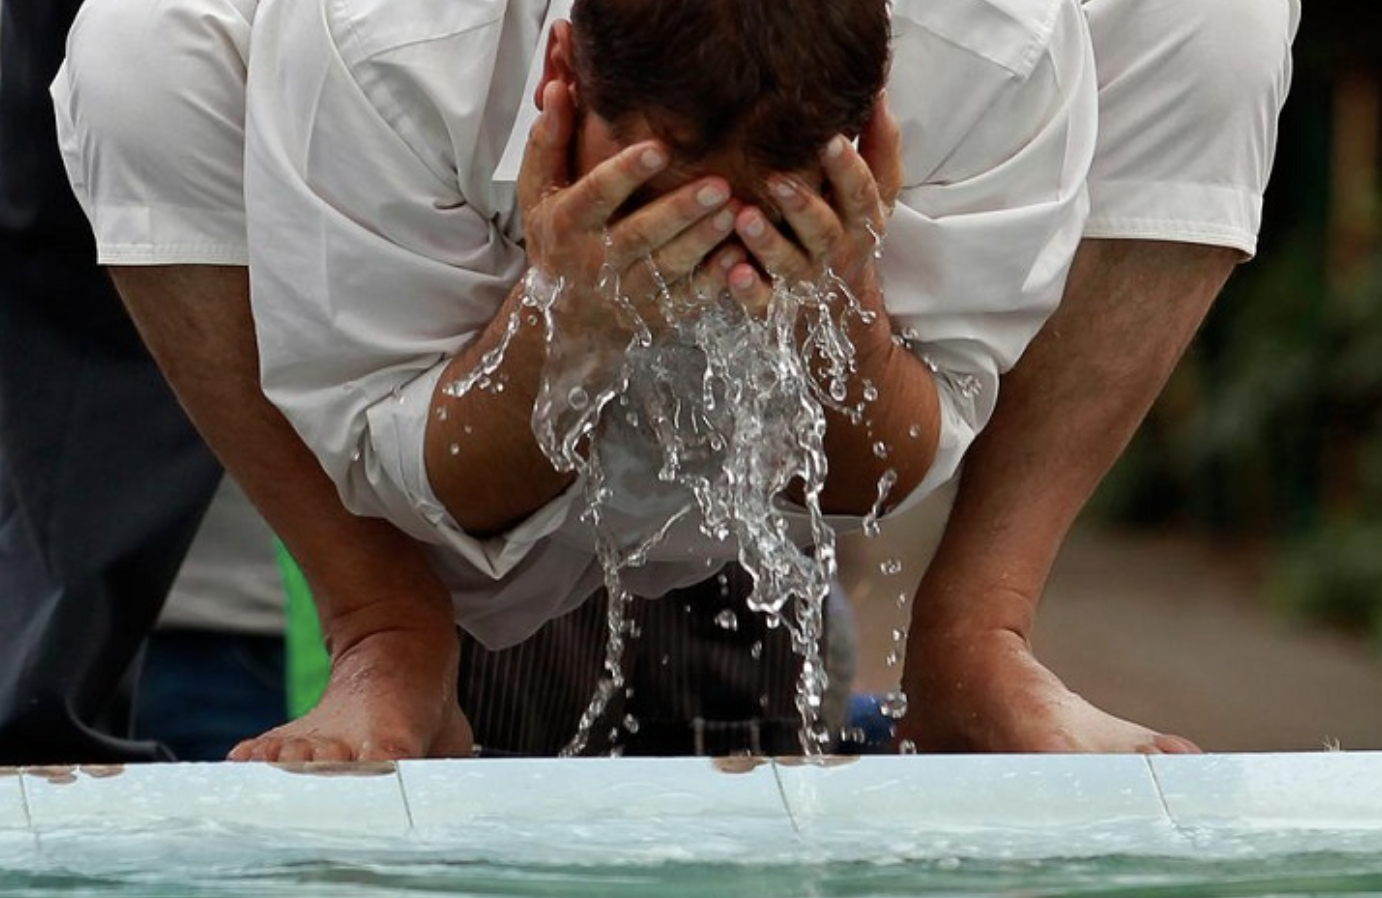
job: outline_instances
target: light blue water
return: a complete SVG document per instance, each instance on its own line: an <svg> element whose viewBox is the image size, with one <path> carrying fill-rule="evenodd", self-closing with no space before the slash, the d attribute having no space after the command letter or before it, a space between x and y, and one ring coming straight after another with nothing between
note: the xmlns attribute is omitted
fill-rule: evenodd
<svg viewBox="0 0 1382 898"><path fill-rule="evenodd" d="M629 849L634 820L610 825L496 831L488 849L484 832L465 831L472 839L384 839L201 824L154 829L97 827L46 832L35 839L0 840L0 896L7 898L393 898L529 896L547 898L893 898L897 896L946 896L950 898L1053 898L1067 895L1106 898L1267 898L1271 896L1382 897L1382 835L1375 831L1278 830L1253 828L1183 831L1185 841L1160 853L1128 846L1097 854L1088 833L1058 828L1046 834L1049 857L1002 829L979 829L957 840L911 836L888 847L886 834L852 827L824 841L767 841L750 835L713 862Z"/></svg>
<svg viewBox="0 0 1382 898"><path fill-rule="evenodd" d="M1320 898L1382 895L1382 857L1316 853L1263 859L1215 862L1122 856L1091 859L1051 859L999 862L988 860L940 860L894 864L862 862L813 865L667 864L644 867L509 866L497 863L393 862L378 859L231 865L206 869L194 877L185 870L89 874L66 871L27 872L0 869L0 893L9 898L269 898L275 896L361 898L423 898L427 896L561 896L565 898L891 898L895 896L946 896L950 898L1051 898L1058 896L1102 896L1108 898L1267 898L1271 896L1314 896Z"/></svg>

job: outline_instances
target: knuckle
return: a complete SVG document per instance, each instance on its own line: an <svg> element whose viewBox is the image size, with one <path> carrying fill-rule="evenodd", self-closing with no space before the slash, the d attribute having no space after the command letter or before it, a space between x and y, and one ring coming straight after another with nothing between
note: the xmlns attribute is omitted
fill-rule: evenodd
<svg viewBox="0 0 1382 898"><path fill-rule="evenodd" d="M646 254L653 245L653 236L648 223L641 218L630 218L616 227L615 242L625 253L641 255Z"/></svg>
<svg viewBox="0 0 1382 898"><path fill-rule="evenodd" d="M838 245L845 236L845 231L841 222L837 219L832 219L820 230L820 239L823 244L828 247L833 247Z"/></svg>

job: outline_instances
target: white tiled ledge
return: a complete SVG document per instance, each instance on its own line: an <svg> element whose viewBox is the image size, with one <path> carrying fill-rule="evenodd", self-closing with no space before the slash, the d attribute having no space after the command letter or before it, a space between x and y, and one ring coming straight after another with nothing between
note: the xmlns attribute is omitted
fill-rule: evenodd
<svg viewBox="0 0 1382 898"><path fill-rule="evenodd" d="M228 841L273 846L302 853L364 850L531 863L646 863L667 860L848 860L959 857L1074 857L1116 854L1234 857L1319 850L1382 853L1382 752L1184 756L998 755L880 756L815 763L690 759L487 760L419 761L366 765L186 764L0 769L0 868L35 863L165 863L171 839L187 864L205 862Z"/></svg>

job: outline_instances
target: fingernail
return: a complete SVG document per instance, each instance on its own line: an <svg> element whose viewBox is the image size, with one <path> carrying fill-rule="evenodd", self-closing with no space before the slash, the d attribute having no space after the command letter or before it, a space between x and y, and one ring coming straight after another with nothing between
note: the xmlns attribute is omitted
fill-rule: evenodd
<svg viewBox="0 0 1382 898"><path fill-rule="evenodd" d="M835 135L828 143L825 149L825 153L826 157L831 159L839 157L844 151L846 141L842 135Z"/></svg>
<svg viewBox="0 0 1382 898"><path fill-rule="evenodd" d="M733 224L734 216L732 211L725 209L720 212L713 218L712 223L716 229L723 232L731 229Z"/></svg>
<svg viewBox="0 0 1382 898"><path fill-rule="evenodd" d="M766 230L766 225L764 220L761 215L754 215L748 220L743 229L745 234L750 237L755 239L763 236Z"/></svg>
<svg viewBox="0 0 1382 898"><path fill-rule="evenodd" d="M736 252L727 252L722 257L719 264L723 271L728 272L737 264L741 261L741 256Z"/></svg>
<svg viewBox="0 0 1382 898"><path fill-rule="evenodd" d="M796 192L795 187L791 182L785 179L775 179L770 180L770 188L777 197L784 199L788 199L794 196Z"/></svg>
<svg viewBox="0 0 1382 898"><path fill-rule="evenodd" d="M741 269L730 277L730 283L733 288L740 291L745 291L749 290L753 287L755 280L755 276L751 270L745 269Z"/></svg>
<svg viewBox="0 0 1382 898"><path fill-rule="evenodd" d="M657 171L663 168L667 162L667 158L665 154L656 148L649 148L644 150L640 157L641 164L649 171Z"/></svg>
<svg viewBox="0 0 1382 898"><path fill-rule="evenodd" d="M704 207L708 208L717 206L724 202L728 197L728 193L721 187L714 185L706 185L699 189L696 194L697 201Z"/></svg>

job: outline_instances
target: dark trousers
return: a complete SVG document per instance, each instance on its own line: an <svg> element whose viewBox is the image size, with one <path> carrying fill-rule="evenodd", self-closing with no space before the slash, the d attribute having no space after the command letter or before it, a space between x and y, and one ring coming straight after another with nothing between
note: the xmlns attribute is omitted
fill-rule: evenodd
<svg viewBox="0 0 1382 898"><path fill-rule="evenodd" d="M157 616L222 472L192 427L137 336L109 282L89 256L0 244L0 764L138 761L170 757L159 744L128 740L129 712L121 703L122 686Z"/></svg>
<svg viewBox="0 0 1382 898"><path fill-rule="evenodd" d="M584 755L603 755L617 749L627 756L769 754L800 754L801 719L795 705L801 664L785 627L769 629L763 615L746 610L743 599L749 588L749 574L731 564L717 577L656 599L634 599L627 612L635 635L627 640L622 665L626 682L590 730ZM608 600L603 590L570 613L549 623L520 645L493 653L469 641L462 654L459 697L484 755L556 756L572 737L605 670Z"/></svg>
<svg viewBox="0 0 1382 898"><path fill-rule="evenodd" d="M144 656L135 711L135 734L141 738L151 738L168 747L179 761L221 761L239 741L282 724L286 720L284 640L282 636L183 629L159 629L151 637Z"/></svg>
<svg viewBox="0 0 1382 898"><path fill-rule="evenodd" d="M119 697L220 476L220 468L186 419L135 332L105 274L97 268L90 229L68 186L56 142L54 114L47 90L62 59L67 32L81 0L3 0L0 25L0 764L149 760L168 756L160 746L125 739L130 721Z"/></svg>

